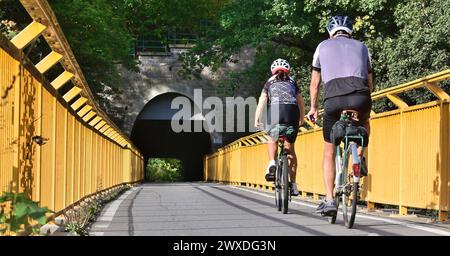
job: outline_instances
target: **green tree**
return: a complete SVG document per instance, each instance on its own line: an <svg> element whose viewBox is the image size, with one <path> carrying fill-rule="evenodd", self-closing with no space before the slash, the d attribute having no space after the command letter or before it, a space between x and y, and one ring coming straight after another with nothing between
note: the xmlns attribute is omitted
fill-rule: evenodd
<svg viewBox="0 0 450 256"><path fill-rule="evenodd" d="M120 64L127 68L136 67L130 50L137 36L149 36L164 39L170 31L198 34L200 38L193 50L181 57L184 69L181 73L186 77L197 78L205 66L216 70L227 61L235 62L232 56L246 46L254 47L257 51L254 65L241 72L230 72L217 88L221 95L241 95L245 92L257 97L265 79L269 76L269 67L272 60L279 57L288 59L293 67L293 74L299 84L308 104L310 65L314 51L319 42L328 38L325 25L329 17L336 14L345 14L355 18L355 29L354 38L366 42L372 54L376 89L385 88L448 68L450 64L450 29L450 1L426 0L272 0L169 0L165 1L147 0L84 0L63 1L49 0L91 87L101 103L114 120L120 124L122 109L116 103L121 81L116 65ZM14 21L18 24L12 29L21 29L31 20L16 0L5 0L0 2L0 20ZM402 95L407 102L418 103L434 98L431 94L419 91ZM12 31L3 24L1 32ZM444 83L444 89L450 91L449 83ZM383 103L380 108L393 107Z"/></svg>
<svg viewBox="0 0 450 256"><path fill-rule="evenodd" d="M186 33L196 33L204 29L204 22L214 20L218 12L229 0L167 0L163 1L153 0L124 0L126 11L127 25L135 36L147 36L145 35L164 36L170 31L180 31Z"/></svg>
<svg viewBox="0 0 450 256"><path fill-rule="evenodd" d="M127 27L126 10L122 0L99 0L85 1L81 0L65 1L59 1L51 0L50 3L67 38L90 86L101 105L117 124L120 125L121 117L125 110L117 107L118 94L120 94L120 88L123 83L117 69L117 63L128 69L134 69L136 64L134 58L134 54L132 50L133 38Z"/></svg>
<svg viewBox="0 0 450 256"><path fill-rule="evenodd" d="M169 182L180 181L183 179L183 171L181 161L177 159L161 158L151 158L148 162L146 169L148 181L154 182L169 181Z"/></svg>
<svg viewBox="0 0 450 256"><path fill-rule="evenodd" d="M219 86L220 91L229 94L239 93L239 88L243 85L254 88L253 93L258 94L264 81L269 74L268 66L275 57L287 58L294 68L293 73L307 99L308 104L310 65L314 51L319 42L329 37L324 26L331 15L345 14L355 18L355 29L354 38L364 41L368 46L372 54L376 89L385 88L448 68L450 64L449 47L450 1L422 0L401 1L397 0L359 0L355 1L345 0L307 0L303 1L287 0L233 0L218 15L219 28L208 34L213 35L213 40L200 42L191 52L183 56L184 66L183 74L187 77L196 77L203 68L208 66L216 70L226 61L234 61L231 56L247 44L257 48L256 63L247 70L238 73L233 72ZM431 94L419 91L403 95L408 101L417 103L432 98ZM449 92L448 83L443 86Z"/></svg>

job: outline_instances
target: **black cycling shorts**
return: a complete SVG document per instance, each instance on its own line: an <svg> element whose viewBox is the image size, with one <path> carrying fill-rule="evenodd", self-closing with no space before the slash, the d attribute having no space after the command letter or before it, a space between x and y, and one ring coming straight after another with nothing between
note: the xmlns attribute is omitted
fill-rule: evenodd
<svg viewBox="0 0 450 256"><path fill-rule="evenodd" d="M340 119L340 115L343 110L357 110L360 114L359 119L358 126L363 126L369 119L372 106L372 103L369 91L362 92L356 92L346 95L338 96L326 99L324 103L323 128L323 136L325 141L331 143L330 133L333 125Z"/></svg>

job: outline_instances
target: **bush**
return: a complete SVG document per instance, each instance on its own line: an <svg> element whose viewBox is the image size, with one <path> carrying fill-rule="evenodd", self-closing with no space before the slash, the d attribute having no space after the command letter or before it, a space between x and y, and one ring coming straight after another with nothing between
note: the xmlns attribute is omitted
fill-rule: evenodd
<svg viewBox="0 0 450 256"><path fill-rule="evenodd" d="M84 236L89 236L89 225L96 220L97 216L102 210L106 203L110 202L118 197L124 192L130 188L129 184L124 186L121 186L108 190L102 192L93 197L82 202L77 206L65 210L63 214L66 220L65 229L66 232L69 232L75 235Z"/></svg>
<svg viewBox="0 0 450 256"><path fill-rule="evenodd" d="M182 168L181 161L176 159L170 159L156 158L154 159L150 159L148 163L146 168L147 176L148 181L155 182L167 181L170 182L179 181L183 179L183 172Z"/></svg>
<svg viewBox="0 0 450 256"><path fill-rule="evenodd" d="M6 235L17 234L21 232L31 231L34 235L39 232L39 225L44 225L47 221L47 213L53 212L46 207L40 207L38 202L33 201L24 193L19 193L5 192L0 197L0 235ZM5 210L7 204L10 206L10 210ZM32 223L39 224L36 226L32 225Z"/></svg>

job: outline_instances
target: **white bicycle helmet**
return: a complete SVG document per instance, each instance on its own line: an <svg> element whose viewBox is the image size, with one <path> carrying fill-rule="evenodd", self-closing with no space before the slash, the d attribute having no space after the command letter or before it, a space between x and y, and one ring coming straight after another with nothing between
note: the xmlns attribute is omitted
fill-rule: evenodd
<svg viewBox="0 0 450 256"><path fill-rule="evenodd" d="M327 30L331 37L332 36L337 32L337 31L342 30L346 32L351 35L353 31L353 24L351 20L348 16L343 16L339 15L331 18L328 23L326 27Z"/></svg>
<svg viewBox="0 0 450 256"><path fill-rule="evenodd" d="M276 72L280 70L284 71L285 73L289 74L290 69L290 65L289 64L286 60L282 59L277 59L272 63L271 68L272 75L275 75Z"/></svg>

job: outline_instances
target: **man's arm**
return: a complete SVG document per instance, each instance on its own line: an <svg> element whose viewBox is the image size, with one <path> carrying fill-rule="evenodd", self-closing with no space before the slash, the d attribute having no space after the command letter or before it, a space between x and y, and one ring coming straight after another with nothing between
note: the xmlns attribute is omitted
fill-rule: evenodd
<svg viewBox="0 0 450 256"><path fill-rule="evenodd" d="M373 76L372 59L371 54L369 50L366 45L368 56L368 85L370 92L371 93L372 93L374 88L373 87Z"/></svg>
<svg viewBox="0 0 450 256"><path fill-rule="evenodd" d="M318 97L320 90L321 77L321 73L317 70L313 70L312 72L310 86L310 87L311 109L308 114L308 118L312 114L317 121L318 115Z"/></svg>
<svg viewBox="0 0 450 256"><path fill-rule="evenodd" d="M300 124L298 125L303 125L304 121L305 111L305 106L304 99L301 94L297 94L296 99L297 97L297 103L300 110Z"/></svg>

